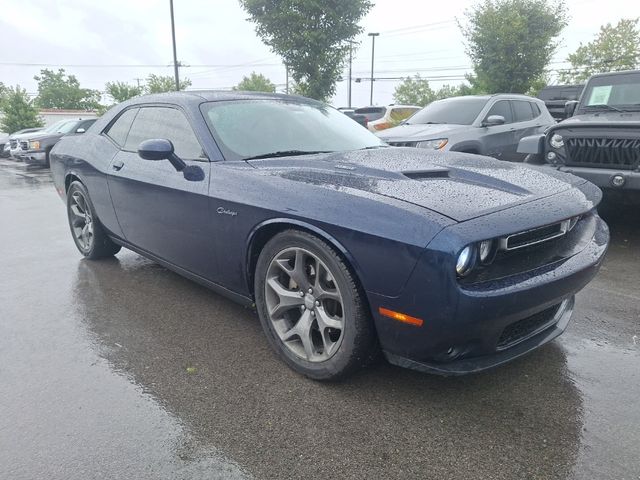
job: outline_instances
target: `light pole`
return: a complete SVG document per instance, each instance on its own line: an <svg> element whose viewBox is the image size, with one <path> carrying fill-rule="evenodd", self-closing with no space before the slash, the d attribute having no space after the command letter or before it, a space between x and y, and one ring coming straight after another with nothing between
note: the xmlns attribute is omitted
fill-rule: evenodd
<svg viewBox="0 0 640 480"><path fill-rule="evenodd" d="M173 57L175 82L176 92L180 90L178 65L176 45L174 17L173 0L169 0L170 2L171 31L172 33Z"/></svg>
<svg viewBox="0 0 640 480"><path fill-rule="evenodd" d="M348 107L351 108L352 104L352 59L353 47L354 41L348 41L348 42L350 46L349 54L349 58L348 81Z"/></svg>
<svg viewBox="0 0 640 480"><path fill-rule="evenodd" d="M373 106L373 99L374 77L374 67L375 45L375 38L381 34L378 33L369 33L368 36L372 37L372 47L371 70L371 75L370 96L370 100L369 104Z"/></svg>

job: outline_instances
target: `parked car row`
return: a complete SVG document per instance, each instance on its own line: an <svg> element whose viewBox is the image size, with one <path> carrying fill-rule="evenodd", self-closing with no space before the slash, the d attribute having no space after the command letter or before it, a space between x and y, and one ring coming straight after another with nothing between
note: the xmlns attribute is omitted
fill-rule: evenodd
<svg viewBox="0 0 640 480"><path fill-rule="evenodd" d="M6 158L13 158L17 160L32 164L49 165L49 154L54 145L64 136L84 133L96 120L94 117L90 119L68 120L62 120L51 125L45 128L29 128L21 130L10 135L2 150L2 156Z"/></svg>

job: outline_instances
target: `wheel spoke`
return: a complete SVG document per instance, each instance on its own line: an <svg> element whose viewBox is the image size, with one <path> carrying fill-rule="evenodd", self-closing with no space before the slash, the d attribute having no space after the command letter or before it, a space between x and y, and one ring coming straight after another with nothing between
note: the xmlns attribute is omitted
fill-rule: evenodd
<svg viewBox="0 0 640 480"><path fill-rule="evenodd" d="M305 353L308 360L312 360L315 351L312 340L311 335L312 318L309 312L307 310L300 318L296 325L298 331L298 335L302 344Z"/></svg>
<svg viewBox="0 0 640 480"><path fill-rule="evenodd" d="M324 308L320 307L315 310L319 328L322 333L326 328L330 328L338 330L342 330L343 326L342 319L335 318L328 315Z"/></svg>
<svg viewBox="0 0 640 480"><path fill-rule="evenodd" d="M273 307L269 312L272 317L279 318L287 311L293 308L298 308L304 303L304 299L299 295L298 291L294 291L288 290L280 284L276 277L268 278L267 284L278 297L278 304Z"/></svg>
<svg viewBox="0 0 640 480"><path fill-rule="evenodd" d="M280 335L280 338L285 342L295 341L296 338L302 345L306 358L310 360L314 357L314 348L311 336L312 318L309 311L305 311L293 327Z"/></svg>

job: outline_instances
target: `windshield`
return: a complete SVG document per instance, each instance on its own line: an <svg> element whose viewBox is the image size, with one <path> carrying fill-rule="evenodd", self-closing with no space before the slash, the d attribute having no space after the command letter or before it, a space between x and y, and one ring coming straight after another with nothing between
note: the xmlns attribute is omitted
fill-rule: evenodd
<svg viewBox="0 0 640 480"><path fill-rule="evenodd" d="M581 107L584 109L599 108L599 106L606 106L615 107L619 109L629 107L640 108L640 73L629 73L594 78L589 81L582 98L582 103Z"/></svg>
<svg viewBox="0 0 640 480"><path fill-rule="evenodd" d="M45 128L42 132L51 133L68 133L68 131L64 131L64 129L72 129L73 125L77 122L74 120L62 120L55 123Z"/></svg>
<svg viewBox="0 0 640 480"><path fill-rule="evenodd" d="M446 99L432 102L411 117L405 124L430 124L428 123L444 124L471 125L475 120L487 102L487 98L469 97L454 97Z"/></svg>
<svg viewBox="0 0 640 480"><path fill-rule="evenodd" d="M366 148L386 146L381 140L350 118L333 108L320 104L270 100L241 100L243 101L213 102L203 104L201 108L227 159L235 160L267 155L279 152L319 152L350 151Z"/></svg>

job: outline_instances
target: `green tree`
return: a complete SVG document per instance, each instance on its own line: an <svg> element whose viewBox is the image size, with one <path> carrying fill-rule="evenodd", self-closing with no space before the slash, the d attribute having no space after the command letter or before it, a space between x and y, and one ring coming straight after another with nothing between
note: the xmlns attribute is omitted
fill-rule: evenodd
<svg viewBox="0 0 640 480"><path fill-rule="evenodd" d="M34 78L38 83L38 95L36 99L36 104L42 108L91 110L98 108L101 95L99 91L89 89L81 88L78 79L73 75L67 75L64 69L60 69L56 72L48 69L44 69Z"/></svg>
<svg viewBox="0 0 640 480"><path fill-rule="evenodd" d="M433 101L456 96L474 94L468 86L462 84L458 86L444 85L438 90L434 90L430 87L429 82L418 74L413 77L409 77L402 81L395 89L393 97L395 102L399 104L408 104L412 105L425 106Z"/></svg>
<svg viewBox="0 0 640 480"><path fill-rule="evenodd" d="M274 93L276 90L276 86L268 78L261 74L257 74L256 72L252 72L248 77L244 76L241 82L239 82L237 86L233 87L233 90L244 91L248 91L265 92Z"/></svg>
<svg viewBox="0 0 640 480"><path fill-rule="evenodd" d="M0 130L9 134L24 128L43 126L42 122L38 115L38 111L33 104L33 102L27 94L26 90L17 85L14 87L9 87L4 89L0 103L0 110L2 113L2 119L0 123Z"/></svg>
<svg viewBox="0 0 640 480"><path fill-rule="evenodd" d="M586 81L592 74L620 70L631 70L640 68L640 30L638 26L639 18L633 19L622 19L614 26L609 23L601 27L594 40L586 44L581 44L574 53L570 54L567 60L571 64L571 68L560 73L560 81L564 83L578 83Z"/></svg>
<svg viewBox="0 0 640 480"><path fill-rule="evenodd" d="M430 87L429 83L426 79L422 79L420 75L417 74L413 77L408 77L396 86L393 96L395 103L402 104L423 106L432 102L435 98L435 91Z"/></svg>
<svg viewBox="0 0 640 480"><path fill-rule="evenodd" d="M363 31L358 23L373 5L372 0L240 0L241 5L249 13L251 21L255 23L257 33L266 45L283 59L284 63L288 66L294 81L298 86L301 94L320 100L325 100L332 96L335 91L335 85L342 72L343 66L350 47L349 41Z"/></svg>
<svg viewBox="0 0 640 480"><path fill-rule="evenodd" d="M173 76L166 76L151 74L146 78L146 92L151 94L154 93L161 93L175 91L175 80ZM184 90L193 83L188 78L184 78L179 81L180 90Z"/></svg>
<svg viewBox="0 0 640 480"><path fill-rule="evenodd" d="M466 24L459 24L467 43L467 53L471 59L474 69L474 75L469 78L474 88L489 93L525 93L538 83L545 74L545 70L558 46L557 38L567 23L566 9L563 0L484 0L465 12Z"/></svg>
<svg viewBox="0 0 640 480"><path fill-rule="evenodd" d="M143 88L140 86L136 86L123 82L117 81L115 82L107 82L105 86L106 93L113 98L116 103L120 103L139 95L143 94Z"/></svg>

